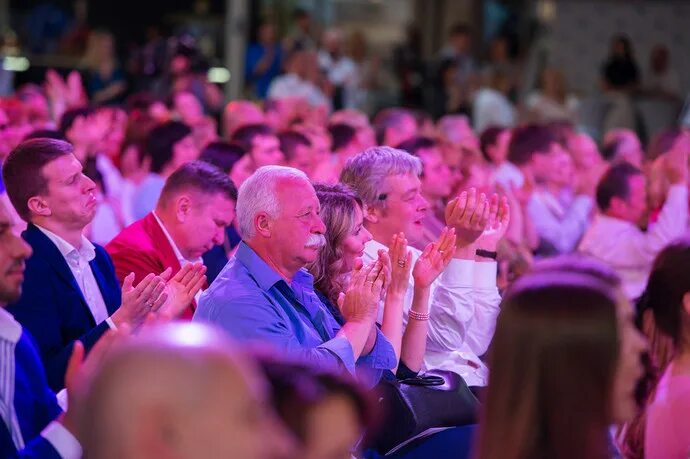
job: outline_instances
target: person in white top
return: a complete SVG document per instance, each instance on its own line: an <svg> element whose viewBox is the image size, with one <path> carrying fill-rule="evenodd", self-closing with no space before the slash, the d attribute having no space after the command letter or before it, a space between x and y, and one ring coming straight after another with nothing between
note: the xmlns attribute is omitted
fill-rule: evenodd
<svg viewBox="0 0 690 459"><path fill-rule="evenodd" d="M506 200L500 203L502 218L497 219L499 204L497 197L490 199L472 189L450 202L446 209L446 225L455 229L456 239L455 255L445 270L431 285L429 293L429 312L425 314L410 310L413 303L414 283L412 277L404 299L403 320L406 325L409 320L429 320L428 334L424 364L426 368L440 368L454 371L461 375L470 386L486 386L488 377L488 370L480 358L486 351L492 338L500 301L496 281L495 245L505 231L509 217ZM341 175L341 181L353 188L365 205L364 225L374 238L366 244L363 260L368 261L377 258L379 249L386 249L396 235L403 232L406 238L419 238L427 204L421 194L421 184L419 178L422 168L420 160L401 150L381 146L368 149L348 161ZM421 254L419 250L410 247L412 266ZM489 220L496 224L484 231ZM379 310L379 322L383 314Z"/></svg>
<svg viewBox="0 0 690 459"><path fill-rule="evenodd" d="M642 219L647 209L646 196L646 180L641 171L628 163L622 163L612 166L603 177L597 187L596 198L600 212L585 233L578 249L607 263L615 269L622 278L624 292L629 299L636 299L643 293L654 258L667 244L687 231L688 217L688 150L683 137L679 137L673 149L665 154L663 158L664 172L670 184L666 198L656 221L643 232L637 225Z"/></svg>
<svg viewBox="0 0 690 459"><path fill-rule="evenodd" d="M298 98L306 100L312 107L325 107L329 114L332 108L331 102L319 87L314 82L318 76L318 66L317 57L315 53L307 51L295 51L286 65L286 73L278 77L274 78L268 90L268 99Z"/></svg>
<svg viewBox="0 0 690 459"><path fill-rule="evenodd" d="M526 211L534 226L539 237L539 245L536 255L549 256L574 251L589 222L594 203L593 195L599 175L596 169L581 173L576 172L572 156L554 141L550 141L541 147L545 153L535 151L535 155L544 154L550 162L550 166L540 171L535 171L535 188L527 202Z"/></svg>

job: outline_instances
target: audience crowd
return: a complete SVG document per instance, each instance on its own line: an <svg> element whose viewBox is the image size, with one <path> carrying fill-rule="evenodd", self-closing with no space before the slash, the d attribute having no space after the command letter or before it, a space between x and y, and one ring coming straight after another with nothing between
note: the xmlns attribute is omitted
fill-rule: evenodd
<svg viewBox="0 0 690 459"><path fill-rule="evenodd" d="M380 458L685 458L690 450L690 306L689 172L690 133L677 127L659 133L644 147L634 130L614 129L599 144L565 118L519 123L492 104L469 117L455 113L438 118L404 108L386 108L372 118L349 103L363 96L352 83L354 62L342 53L342 35L331 30L318 54L299 28L290 38L294 51L284 55L267 25L249 54L256 91L267 101L234 100L223 107L217 124L209 107L215 99L190 77L165 101L150 93L136 93L118 105L106 104L117 91L109 86L88 98L79 74L48 73L45 87L24 87L0 102L0 307L0 448L3 457L42 458ZM467 31L457 29L453 36L454 78L472 78L473 62L458 54ZM493 86L475 97L490 101L515 87L513 79L494 77ZM307 77L326 66L332 90L328 98ZM510 69L496 44L496 75ZM609 74L625 73L625 63L614 60L606 66ZM286 74L277 77L278 59L286 59Z"/></svg>

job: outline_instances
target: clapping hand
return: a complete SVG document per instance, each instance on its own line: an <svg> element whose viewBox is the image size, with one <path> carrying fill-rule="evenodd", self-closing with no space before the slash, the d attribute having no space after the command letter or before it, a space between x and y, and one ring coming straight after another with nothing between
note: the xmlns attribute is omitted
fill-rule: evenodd
<svg viewBox="0 0 690 459"><path fill-rule="evenodd" d="M402 296L405 294L409 286L409 279L412 268L412 253L407 249L408 242L403 232L394 235L388 252L391 262L392 270L391 281L388 287L387 294Z"/></svg>
<svg viewBox="0 0 690 459"><path fill-rule="evenodd" d="M498 243L504 236L510 224L510 208L507 197L502 197L499 202L497 195L493 195L490 215L490 219L484 231L477 241L477 246L482 249L495 252Z"/></svg>
<svg viewBox="0 0 690 459"><path fill-rule="evenodd" d="M361 268L356 267L353 273L346 292L340 294L338 301L338 305L346 321L361 322L374 322L376 315L384 282L383 265L381 260L377 260Z"/></svg>
<svg viewBox="0 0 690 459"><path fill-rule="evenodd" d="M456 237L456 244L458 248L466 247L474 243L483 232L490 218L490 213L492 209L492 204L482 192L478 197L476 188L470 188L469 191L463 191L460 195L449 202L446 207L445 212L445 220L448 227L454 228Z"/></svg>
<svg viewBox="0 0 690 459"><path fill-rule="evenodd" d="M143 322L149 312L155 312L163 305L168 298L168 294L164 292L165 286L165 282L162 278L151 273L146 276L136 287L133 287L134 273L130 273L124 280L122 288L122 300L120 308L110 317L118 328L126 324L136 329Z"/></svg>
<svg viewBox="0 0 690 459"><path fill-rule="evenodd" d="M415 264L412 273L416 288L429 288L436 278L441 274L453 257L455 248L456 238L454 229L446 227L442 232L438 240L427 245Z"/></svg>
<svg viewBox="0 0 690 459"><path fill-rule="evenodd" d="M206 282L206 267L201 263L186 263L176 275L170 278L172 270L168 268L160 275L162 279L166 281L165 290L169 299L161 306L159 313L174 319L179 316L187 309L194 299L195 296Z"/></svg>

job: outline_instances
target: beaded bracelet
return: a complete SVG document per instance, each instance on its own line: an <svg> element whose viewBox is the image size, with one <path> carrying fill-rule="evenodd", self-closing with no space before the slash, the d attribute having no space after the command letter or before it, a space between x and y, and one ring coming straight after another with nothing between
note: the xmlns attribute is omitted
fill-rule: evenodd
<svg viewBox="0 0 690 459"><path fill-rule="evenodd" d="M409 318L412 319L420 321L428 321L430 316L429 313L421 313L411 310L409 312Z"/></svg>

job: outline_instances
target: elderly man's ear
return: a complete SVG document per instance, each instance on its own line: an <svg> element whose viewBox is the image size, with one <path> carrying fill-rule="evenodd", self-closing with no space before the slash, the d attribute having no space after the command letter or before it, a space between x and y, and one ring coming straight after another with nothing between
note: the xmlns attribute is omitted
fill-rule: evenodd
<svg viewBox="0 0 690 459"><path fill-rule="evenodd" d="M261 212L256 215L255 220L255 226L257 234L261 235L265 237L270 237L273 225L273 220L266 214Z"/></svg>

